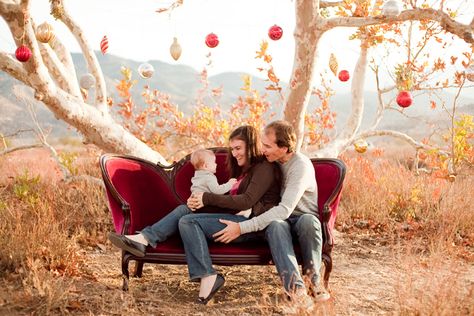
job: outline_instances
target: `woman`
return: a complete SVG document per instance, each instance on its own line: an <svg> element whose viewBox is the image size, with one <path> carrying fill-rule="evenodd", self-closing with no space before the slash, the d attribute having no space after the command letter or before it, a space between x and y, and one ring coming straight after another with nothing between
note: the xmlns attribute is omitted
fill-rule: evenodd
<svg viewBox="0 0 474 316"><path fill-rule="evenodd" d="M281 171L277 165L267 162L264 156L260 153L258 133L253 126L241 126L234 130L229 137L228 169L231 178L239 179L233 186L229 195L221 195L206 193L202 196L205 200L206 204L221 208L225 208L236 213L240 212L240 215L225 214L198 214L202 215L209 215L213 218L212 222L229 215L232 220L242 221L247 219L241 211L250 209L253 216L260 214L278 204L280 200L280 178ZM180 205L159 221L151 226L145 227L139 234L131 235L120 235L113 232L109 233L109 240L116 246L137 256L144 257L147 244L155 248L158 242L162 242L178 231L178 223L182 217L192 215L193 209L185 205ZM224 282L222 276L217 277L217 273L201 274L193 272L194 266L189 268L191 280L201 279L201 287L198 302L206 304L217 290L210 294L214 285L222 286ZM187 254L191 251L185 248Z"/></svg>
<svg viewBox="0 0 474 316"><path fill-rule="evenodd" d="M268 162L259 150L259 141L256 130L249 126L244 126L235 130L229 137L229 166L231 177L235 177L239 180L234 186L234 192L229 195L220 195L209 193L194 194L188 201L188 207L214 206L241 210L251 209L250 216L256 216L266 211L280 202L280 170L278 165ZM206 304L223 285L225 281L222 275L217 273L213 268L206 240L214 240L213 235L225 227L225 221L241 222L248 219L243 212L235 214L190 214L181 218L179 222L179 229L184 245L190 278L194 281L200 280L201 284L198 300L199 303ZM240 236L233 242L240 242L261 238L257 232ZM196 200L201 202L196 204Z"/></svg>

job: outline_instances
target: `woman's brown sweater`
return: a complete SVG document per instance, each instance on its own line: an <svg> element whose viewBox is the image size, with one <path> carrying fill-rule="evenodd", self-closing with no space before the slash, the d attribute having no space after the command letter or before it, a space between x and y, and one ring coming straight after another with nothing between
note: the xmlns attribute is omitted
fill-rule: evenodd
<svg viewBox="0 0 474 316"><path fill-rule="evenodd" d="M234 210L238 211L245 210L252 208L252 216L256 216L266 211L280 202L281 176L280 167L275 163L271 163L265 160L258 163L249 169L246 176L242 180L240 184L236 195L220 195L207 192L203 194L203 204L206 206L210 205Z"/></svg>

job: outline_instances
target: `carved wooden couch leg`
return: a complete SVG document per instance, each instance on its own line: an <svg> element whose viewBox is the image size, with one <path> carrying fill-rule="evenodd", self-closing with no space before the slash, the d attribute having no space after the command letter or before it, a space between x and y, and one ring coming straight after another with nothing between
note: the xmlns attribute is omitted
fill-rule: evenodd
<svg viewBox="0 0 474 316"><path fill-rule="evenodd" d="M328 285L330 274L332 270L332 258L329 256L325 254L323 254L323 259L322 257L325 267L324 277L323 279L325 288L328 289Z"/></svg>
<svg viewBox="0 0 474 316"><path fill-rule="evenodd" d="M144 262L140 261L136 261L134 275L134 277L141 278L143 270Z"/></svg>
<svg viewBox="0 0 474 316"><path fill-rule="evenodd" d="M123 291L128 291L129 277L129 271L128 267L129 265L129 261L130 261L132 256L131 254L126 252L122 252L122 269L123 285L122 287Z"/></svg>

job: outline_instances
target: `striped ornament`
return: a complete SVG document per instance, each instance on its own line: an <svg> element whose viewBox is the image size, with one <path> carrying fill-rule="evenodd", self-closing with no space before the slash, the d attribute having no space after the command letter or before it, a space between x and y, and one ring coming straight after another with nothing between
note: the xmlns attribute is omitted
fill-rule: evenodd
<svg viewBox="0 0 474 316"><path fill-rule="evenodd" d="M100 47L102 54L106 54L109 47L108 42L107 36L104 35L104 36L101 41L100 43Z"/></svg>

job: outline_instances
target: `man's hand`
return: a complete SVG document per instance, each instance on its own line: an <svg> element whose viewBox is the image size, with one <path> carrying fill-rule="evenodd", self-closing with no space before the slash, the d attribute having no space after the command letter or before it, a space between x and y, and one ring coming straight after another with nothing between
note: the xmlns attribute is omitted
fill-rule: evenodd
<svg viewBox="0 0 474 316"><path fill-rule="evenodd" d="M195 211L195 210L203 207L204 205L202 200L203 196L203 192L195 192L188 198L187 202L187 206L193 211Z"/></svg>
<svg viewBox="0 0 474 316"><path fill-rule="evenodd" d="M227 225L227 227L218 232L212 235L215 238L217 238L213 241L219 242L228 243L234 240L240 236L241 232L239 223L227 220L221 219L219 219L220 222L226 225Z"/></svg>

